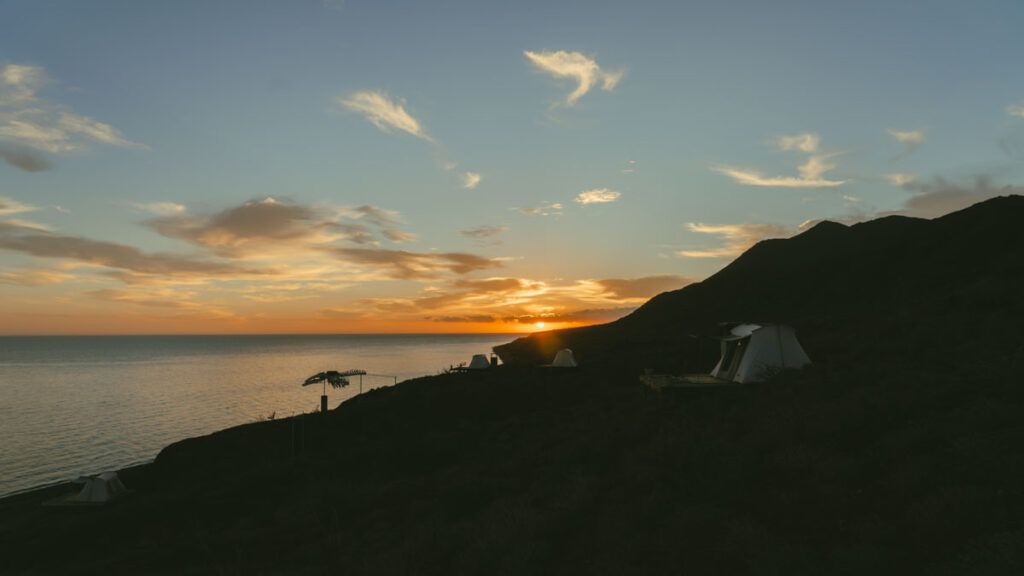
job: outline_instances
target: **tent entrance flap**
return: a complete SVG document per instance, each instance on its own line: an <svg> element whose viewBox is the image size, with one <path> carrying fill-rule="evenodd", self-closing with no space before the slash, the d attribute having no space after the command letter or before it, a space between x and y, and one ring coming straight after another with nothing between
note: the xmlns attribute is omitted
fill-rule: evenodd
<svg viewBox="0 0 1024 576"><path fill-rule="evenodd" d="M723 353L721 363L721 371L722 377L728 380L732 380L742 360L746 347L747 338L740 338L735 340L723 341Z"/></svg>

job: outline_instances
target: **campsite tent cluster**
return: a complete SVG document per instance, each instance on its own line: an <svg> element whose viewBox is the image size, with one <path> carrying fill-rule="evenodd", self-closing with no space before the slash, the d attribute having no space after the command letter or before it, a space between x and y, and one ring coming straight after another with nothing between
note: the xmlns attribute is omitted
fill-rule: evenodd
<svg viewBox="0 0 1024 576"><path fill-rule="evenodd" d="M743 323L732 326L727 335L717 338L720 342L720 358L709 374L683 376L692 384L707 385L711 384L756 382L763 380L774 372L783 369L799 369L810 363L810 359L798 341L794 329L788 325ZM558 351L550 364L543 366L550 368L574 368L579 366L572 350L567 348ZM477 353L463 370L483 370L495 365L493 355L490 363L485 355Z"/></svg>
<svg viewBox="0 0 1024 576"><path fill-rule="evenodd" d="M702 385L733 382L738 383L755 382L763 380L774 372L783 369L799 369L810 363L810 359L798 341L792 327L779 324L758 324L744 323L733 326L727 336L719 337L721 353L718 362L709 374L681 377ZM577 362L571 349L563 349L558 351L549 367L562 368L577 367Z"/></svg>
<svg viewBox="0 0 1024 576"><path fill-rule="evenodd" d="M556 354L551 364L545 366L556 368L574 368L578 366L572 350L570 349L561 349ZM483 354L476 354L472 358L469 364L461 370L484 370L497 366L497 358L493 353L489 361L487 356Z"/></svg>

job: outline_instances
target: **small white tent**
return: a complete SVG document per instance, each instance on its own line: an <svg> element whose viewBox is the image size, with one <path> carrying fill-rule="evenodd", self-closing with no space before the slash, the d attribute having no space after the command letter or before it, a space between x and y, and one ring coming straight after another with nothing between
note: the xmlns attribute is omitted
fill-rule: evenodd
<svg viewBox="0 0 1024 576"><path fill-rule="evenodd" d="M77 503L100 504L108 502L124 494L127 490L118 477L116 472L105 472L99 475L82 478L78 481L84 483L83 487L78 494L68 497L66 503Z"/></svg>
<svg viewBox="0 0 1024 576"><path fill-rule="evenodd" d="M482 354L475 354L472 358L467 368L471 370L481 370L490 368L490 363L486 355Z"/></svg>
<svg viewBox="0 0 1024 576"><path fill-rule="evenodd" d="M577 363L571 349L562 349L557 352L551 365L552 367L565 368L577 367Z"/></svg>
<svg viewBox="0 0 1024 576"><path fill-rule="evenodd" d="M742 324L732 328L730 335L721 339L721 358L710 374L717 378L741 383L761 381L770 370L785 368L800 368L810 363L809 358L797 340L793 328L785 325L774 325Z"/></svg>

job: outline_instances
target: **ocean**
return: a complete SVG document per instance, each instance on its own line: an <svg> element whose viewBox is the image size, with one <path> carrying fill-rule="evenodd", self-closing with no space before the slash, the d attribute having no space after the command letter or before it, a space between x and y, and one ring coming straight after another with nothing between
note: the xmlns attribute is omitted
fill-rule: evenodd
<svg viewBox="0 0 1024 576"><path fill-rule="evenodd" d="M78 336L0 337L0 496L89 474L148 462L168 443L273 416L281 417L318 410L322 385L300 386L306 377L324 370L361 369L378 376L363 376L364 391L414 377L433 374L514 338L508 335L229 335L221 336ZM331 408L360 393L357 376L347 388L327 390Z"/></svg>

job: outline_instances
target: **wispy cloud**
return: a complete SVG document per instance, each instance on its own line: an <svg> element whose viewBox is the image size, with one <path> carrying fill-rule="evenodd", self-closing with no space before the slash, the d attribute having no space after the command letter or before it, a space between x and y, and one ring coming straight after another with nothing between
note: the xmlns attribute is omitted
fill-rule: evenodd
<svg viewBox="0 0 1024 576"><path fill-rule="evenodd" d="M617 201L622 196L619 192L606 188L598 188L581 192L576 196L575 201L580 204L584 205L596 203L608 203Z"/></svg>
<svg viewBox="0 0 1024 576"><path fill-rule="evenodd" d="M309 207L269 198L252 201L209 215L180 212L151 220L147 223L152 229L167 237L181 239L212 250L224 256L235 257L254 251L263 251L269 248L283 248L294 249L296 243L318 244L333 241L341 235L341 231L333 228L330 222L320 219L315 211Z"/></svg>
<svg viewBox="0 0 1024 576"><path fill-rule="evenodd" d="M517 207L512 209L524 215L539 216L558 216L562 214L563 206L561 203L544 202L541 205L532 207Z"/></svg>
<svg viewBox="0 0 1024 576"><path fill-rule="evenodd" d="M357 244L378 244L374 229L385 238L394 242L409 242L415 240L416 236L397 227L401 220L397 212L370 205L348 208L314 207L268 197L228 208L213 214L192 214L168 205L170 213L147 222L150 228L167 237L180 239L211 250L222 256L236 257L277 252L311 251L338 241L345 241Z"/></svg>
<svg viewBox="0 0 1024 576"><path fill-rule="evenodd" d="M7 197L0 196L0 216L4 216L34 211L38 210L38 208Z"/></svg>
<svg viewBox="0 0 1024 576"><path fill-rule="evenodd" d="M692 279L677 275L657 275L635 278L616 278L596 280L595 282L605 289L607 295L611 297L624 300L645 299L664 292L681 288L693 282Z"/></svg>
<svg viewBox="0 0 1024 576"><path fill-rule="evenodd" d="M887 129L887 133L898 142L904 144L904 149L900 156L905 156L912 153L926 141L926 136L924 130L914 130L904 131L893 129Z"/></svg>
<svg viewBox="0 0 1024 576"><path fill-rule="evenodd" d="M785 151L797 151L810 154L818 151L820 143L820 138L817 134L809 133L803 133L795 135L787 135L779 136L775 141L778 148Z"/></svg>
<svg viewBox="0 0 1024 576"><path fill-rule="evenodd" d="M27 286L39 286L57 284L72 280L74 276L63 271L37 268L24 268L0 271L0 283Z"/></svg>
<svg viewBox="0 0 1024 576"><path fill-rule="evenodd" d="M680 256L694 258L724 258L737 256L758 242L767 238L784 237L791 235L790 230L782 226L770 224L736 224L714 225L699 223L690 223L686 226L691 232L716 236L720 238L722 242L719 246L707 249L683 250L676 252Z"/></svg>
<svg viewBox="0 0 1024 576"><path fill-rule="evenodd" d="M401 229L387 228L381 231L382 235L389 240L396 243L405 243L417 241L417 235L413 233L400 230Z"/></svg>
<svg viewBox="0 0 1024 576"><path fill-rule="evenodd" d="M156 309L172 310L175 316L185 315L190 316L198 315L202 317L223 319L236 316L233 312L223 307L207 302L201 302L196 299L199 295L196 291L170 288L157 288L149 287L145 290L129 289L103 289L88 291L86 295L99 300L120 304L124 304Z"/></svg>
<svg viewBox="0 0 1024 576"><path fill-rule="evenodd" d="M938 177L922 182L912 181L903 185L904 189L913 193L912 197L905 202L904 209L888 213L893 213L919 217L932 218L965 208L975 203L1001 195L1024 195L1024 186L995 185L989 177L979 176L968 185L960 184Z"/></svg>
<svg viewBox="0 0 1024 576"><path fill-rule="evenodd" d="M483 225L475 227L459 230L459 234L467 238L474 240L475 244L482 246L492 246L499 245L503 242L497 237L510 229L506 226L496 225Z"/></svg>
<svg viewBox="0 0 1024 576"><path fill-rule="evenodd" d="M365 220L374 225L383 227L396 225L402 222L400 214L396 211L371 205L364 205L353 208L344 208L338 209L338 214L347 217L355 219Z"/></svg>
<svg viewBox="0 0 1024 576"><path fill-rule="evenodd" d="M479 173L469 172L465 172L463 175L463 182L462 186L466 189L474 189L478 186L482 179L481 175Z"/></svg>
<svg viewBox="0 0 1024 576"><path fill-rule="evenodd" d="M35 101L37 92L48 80L46 73L41 67L19 64L8 64L0 68L0 106L26 104Z"/></svg>
<svg viewBox="0 0 1024 576"><path fill-rule="evenodd" d="M187 208L184 205L172 202L156 202L144 203L132 202L128 205L138 210L161 216L168 216L185 213Z"/></svg>
<svg viewBox="0 0 1024 576"><path fill-rule="evenodd" d="M815 154L819 150L820 140L818 135L811 133L804 133L795 135L786 135L775 138L774 145L781 150L811 154L804 163L796 167L800 176L766 176L760 171L752 169L725 165L715 166L711 169L731 178L738 183L751 186L789 188L827 188L841 186L847 182L843 180L831 180L824 177L825 173L835 169L836 165L828 160L838 154Z"/></svg>
<svg viewBox="0 0 1024 576"><path fill-rule="evenodd" d="M887 178L890 183L912 194L909 198L905 199L900 208L892 210L866 210L854 205L847 205L852 211L846 214L808 220L800 224L799 230L805 230L825 220L851 225L882 217L897 215L920 218L936 218L968 207L972 205L998 196L1011 195L1024 195L1024 186L1006 185L999 185L993 182L991 176L981 175L966 183L960 183L938 176L927 179L919 179L916 175L902 174L888 174Z"/></svg>
<svg viewBox="0 0 1024 576"><path fill-rule="evenodd" d="M422 122L413 116L406 108L406 100L393 98L383 91L375 90L356 91L346 96L338 96L336 100L337 104L347 109L358 113L383 132L388 133L403 132L432 144L441 168L447 172L452 172L458 167L458 163L449 159L443 159L446 154L443 146L432 136L428 134ZM460 173L461 186L466 189L475 189L480 183L483 177L480 173L469 171Z"/></svg>
<svg viewBox="0 0 1024 576"><path fill-rule="evenodd" d="M477 227L460 230L459 233L467 238L480 239L490 238L505 232L509 229L507 226L483 225Z"/></svg>
<svg viewBox="0 0 1024 576"><path fill-rule="evenodd" d="M39 172L47 170L51 168L51 163L44 156L29 148L21 146L0 145L0 159L12 166L28 172Z"/></svg>
<svg viewBox="0 0 1024 576"><path fill-rule="evenodd" d="M430 142L435 142L427 133L421 123L406 111L404 99L394 100L384 92L378 91L358 91L347 96L338 98L338 103L348 109L359 113L380 130L389 133L400 131Z"/></svg>
<svg viewBox="0 0 1024 576"><path fill-rule="evenodd" d="M1014 105L1007 106L1007 113L1011 116L1022 118L1024 118L1024 104L1018 104Z"/></svg>
<svg viewBox="0 0 1024 576"><path fill-rule="evenodd" d="M383 269L390 277L400 279L427 279L436 278L442 272L449 272L461 275L476 271L502 267L501 261L467 253L449 252L418 252L371 248L357 248L337 247L329 250L344 261L360 265L365 265Z"/></svg>
<svg viewBox="0 0 1024 576"><path fill-rule="evenodd" d="M577 84L576 88L566 97L565 104L572 107L583 96L599 83L603 90L610 91L614 89L623 77L625 70L608 71L601 68L593 58L576 51L570 52L560 50L539 52L525 51L524 55L531 64L537 69L556 78L565 78L575 80Z"/></svg>
<svg viewBox="0 0 1024 576"><path fill-rule="evenodd" d="M897 141L906 144L913 144L918 145L925 142L926 137L922 130L903 131L892 129L887 129L887 132Z"/></svg>
<svg viewBox="0 0 1024 576"><path fill-rule="evenodd" d="M903 173L891 173L883 175L883 176L887 182L895 186L903 187L913 181L915 177L913 174Z"/></svg>
<svg viewBox="0 0 1024 576"><path fill-rule="evenodd" d="M715 166L713 170L728 176L740 184L752 186L790 188L824 188L842 186L846 181L840 180L830 180L822 178L809 178L804 176L810 168L810 173L820 169L809 160L807 164L800 167L801 177L783 176L765 176L760 172L748 169L726 166ZM817 172L818 176L823 172Z"/></svg>
<svg viewBox="0 0 1024 576"><path fill-rule="evenodd" d="M44 100L38 92L49 81L45 70L36 66L16 64L7 64L0 71L0 140L8 143L2 158L10 164L27 171L41 171L49 167L44 158L26 153L25 148L53 154L69 153L84 149L90 142L120 147L145 148L145 145L130 140L114 127L89 117L78 114L64 106Z"/></svg>
<svg viewBox="0 0 1024 576"><path fill-rule="evenodd" d="M359 302L365 307L375 308L392 316L413 316L426 314L429 320L443 322L533 324L537 322L553 323L589 323L610 321L624 316L649 297L662 292L680 288L690 283L690 279L675 275L658 275L633 278L616 278L550 282L525 278L503 277L479 278L455 278L443 286L426 287L419 296L408 298L372 298Z"/></svg>
<svg viewBox="0 0 1024 576"><path fill-rule="evenodd" d="M0 249L46 258L58 258L146 275L169 276L202 276L206 277L260 275L268 272L241 267L233 263L212 260L186 255L159 253L147 253L128 245L52 233L6 221L0 221Z"/></svg>

